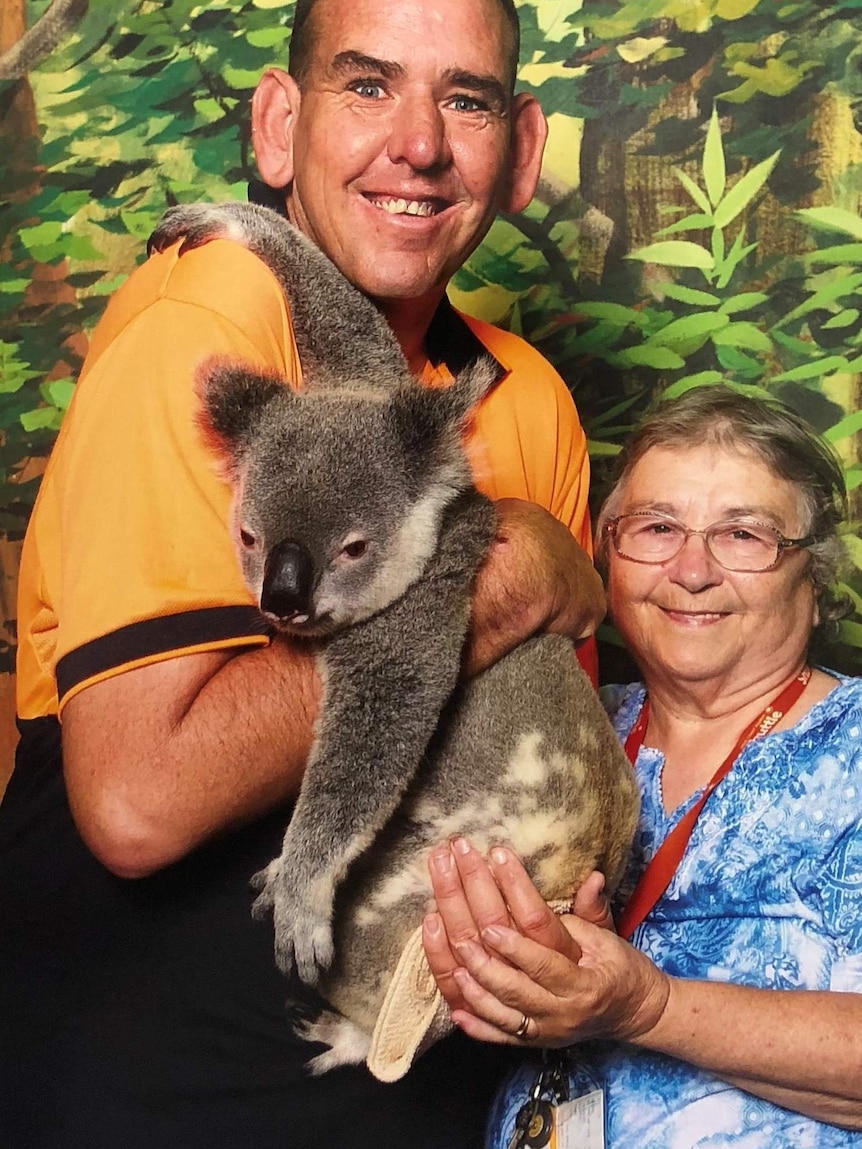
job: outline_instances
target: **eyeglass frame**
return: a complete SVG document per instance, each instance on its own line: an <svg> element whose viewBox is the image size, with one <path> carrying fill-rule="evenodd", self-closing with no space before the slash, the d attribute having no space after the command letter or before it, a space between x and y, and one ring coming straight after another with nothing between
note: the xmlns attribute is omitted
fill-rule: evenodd
<svg viewBox="0 0 862 1149"><path fill-rule="evenodd" d="M778 552L775 561L768 566L752 570L740 570L727 566L714 554L709 541L709 533L719 526L735 523L745 526L745 520L729 519L719 520L702 529L689 528L682 522L672 516L652 511L644 510L624 513L607 520L602 526L602 534L611 538L614 550L619 558L642 565L659 566L674 559L682 552L691 535L702 536L709 555L722 569L735 573L764 573L776 569L780 563L786 550L811 546L817 541L816 535L808 535L795 539L787 538L775 526L755 520L750 520L748 525L760 527L775 535ZM623 519L636 517L652 518L679 526L685 533L677 550L666 558L655 560L634 558L621 552L618 548L616 530L618 523Z"/></svg>

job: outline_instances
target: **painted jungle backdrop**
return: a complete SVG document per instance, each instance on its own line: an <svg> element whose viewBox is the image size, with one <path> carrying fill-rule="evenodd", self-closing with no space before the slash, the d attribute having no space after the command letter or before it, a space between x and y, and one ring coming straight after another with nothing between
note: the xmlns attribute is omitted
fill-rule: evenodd
<svg viewBox="0 0 862 1149"><path fill-rule="evenodd" d="M540 194L524 215L501 220L452 286L457 305L520 331L554 361L572 389L590 438L598 498L607 466L639 413L659 396L720 379L740 388L779 395L811 420L840 450L852 492L862 483L859 446L862 345L862 0L519 0L524 42L520 83L538 96L550 118L551 136ZM0 675L4 728L0 782L10 760L17 548L92 329L110 292L143 255L145 239L166 206L201 199L242 198L253 167L247 102L263 68L284 62L294 0L89 0L0 0L0 560L3 564ZM858 610L843 625L831 665L862 672L862 543L851 527L846 589ZM605 632L605 666L616 670L612 633Z"/></svg>

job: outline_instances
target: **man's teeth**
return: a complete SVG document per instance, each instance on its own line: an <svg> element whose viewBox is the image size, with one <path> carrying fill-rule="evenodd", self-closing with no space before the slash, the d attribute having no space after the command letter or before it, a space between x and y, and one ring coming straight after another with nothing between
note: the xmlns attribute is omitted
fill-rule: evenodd
<svg viewBox="0 0 862 1149"><path fill-rule="evenodd" d="M433 204L426 200L415 200L409 201L402 198L376 198L371 201L374 205L390 214L396 215L405 214L413 216L429 217L435 214L436 210Z"/></svg>

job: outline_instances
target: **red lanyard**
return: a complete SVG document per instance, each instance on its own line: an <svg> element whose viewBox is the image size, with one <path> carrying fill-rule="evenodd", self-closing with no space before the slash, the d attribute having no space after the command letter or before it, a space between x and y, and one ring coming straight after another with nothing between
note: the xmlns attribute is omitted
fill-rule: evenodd
<svg viewBox="0 0 862 1149"><path fill-rule="evenodd" d="M620 936L628 939L650 912L666 890L682 859L696 822L706 802L718 784L730 771L741 751L748 742L769 732L783 717L799 699L811 677L811 668L806 666L767 706L761 715L744 730L730 753L717 769L699 799L667 836L644 871L622 913L617 928ZM625 751L633 766L645 736L649 714L649 706L647 698L625 744Z"/></svg>

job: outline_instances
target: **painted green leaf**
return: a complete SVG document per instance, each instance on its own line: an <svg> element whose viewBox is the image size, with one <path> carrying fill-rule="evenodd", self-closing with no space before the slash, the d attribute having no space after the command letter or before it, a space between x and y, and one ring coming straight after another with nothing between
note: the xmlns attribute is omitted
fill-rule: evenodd
<svg viewBox="0 0 862 1149"><path fill-rule="evenodd" d="M823 324L823 329L835 329L840 330L855 324L859 317L860 313L858 309L854 308L850 308L841 311Z"/></svg>
<svg viewBox="0 0 862 1149"><path fill-rule="evenodd" d="M649 245L629 254L626 258L646 262L655 263L670 267L712 269L713 261L711 254L700 245L687 241L668 240Z"/></svg>
<svg viewBox="0 0 862 1149"><path fill-rule="evenodd" d="M807 253L805 257L806 261L813 264L818 263L833 263L837 264L862 262L862 243L853 243L834 246Z"/></svg>
<svg viewBox="0 0 862 1149"><path fill-rule="evenodd" d="M74 392L74 380L67 377L46 382L40 389L45 399L58 409L65 411L68 407Z"/></svg>
<svg viewBox="0 0 862 1149"><path fill-rule="evenodd" d="M805 301L779 320L774 326L778 328L812 311L828 306L848 294L856 292L858 288L862 287L862 272L835 279L821 287Z"/></svg>
<svg viewBox="0 0 862 1149"><path fill-rule="evenodd" d="M612 302L587 302L577 304L576 309L578 316L603 320L613 326L626 327L632 325L643 327L645 322L644 316L639 312L631 308Z"/></svg>
<svg viewBox="0 0 862 1149"><path fill-rule="evenodd" d="M713 343L738 347L751 351L768 353L772 351L772 342L768 335L755 325L747 322L732 322L713 336Z"/></svg>
<svg viewBox="0 0 862 1149"><path fill-rule="evenodd" d="M838 625L840 641L855 648L862 648L862 625L848 620L841 620Z"/></svg>
<svg viewBox="0 0 862 1149"><path fill-rule="evenodd" d="M717 344L715 347L716 357L723 368L728 371L747 380L759 379L763 373L763 365L735 346Z"/></svg>
<svg viewBox="0 0 862 1149"><path fill-rule="evenodd" d="M708 197L713 208L720 202L724 194L726 182L726 166L720 126L717 110L714 106L706 136L703 157L703 173Z"/></svg>
<svg viewBox="0 0 862 1149"><path fill-rule="evenodd" d="M862 428L862 411L855 411L844 418L823 433L823 437L830 442L834 443L838 442L855 434Z"/></svg>
<svg viewBox="0 0 862 1149"><path fill-rule="evenodd" d="M846 372L850 366L847 359L841 356L829 356L791 369L773 377L775 381L799 381L823 377L839 371Z"/></svg>
<svg viewBox="0 0 862 1149"><path fill-rule="evenodd" d="M630 348L614 353L613 362L620 366L643 366L653 368L657 370L673 370L685 366L685 360L668 347L645 345Z"/></svg>
<svg viewBox="0 0 862 1149"><path fill-rule="evenodd" d="M52 407L42 407L29 412L25 412L20 415L20 422L25 431L30 432L41 429L59 430L62 419L62 412Z"/></svg>
<svg viewBox="0 0 862 1149"><path fill-rule="evenodd" d="M61 240L62 232L62 225L60 221L49 220L31 227L26 227L18 229L18 237L26 249L31 253L40 252L50 248ZM59 256L60 252L55 253Z"/></svg>
<svg viewBox="0 0 862 1149"><path fill-rule="evenodd" d="M637 402L637 396L631 396L614 405L609 409L591 418L590 423L590 428L602 427L628 410Z"/></svg>
<svg viewBox="0 0 862 1149"><path fill-rule="evenodd" d="M225 80L233 89L241 91L254 89L260 79L260 73L258 69L244 69L225 66L222 73Z"/></svg>
<svg viewBox="0 0 862 1149"><path fill-rule="evenodd" d="M288 28L274 24L270 27L260 28L249 32L246 37L249 44L254 47L267 49L279 48L289 40L290 33Z"/></svg>
<svg viewBox="0 0 862 1149"><path fill-rule="evenodd" d="M662 346L683 343L700 338L705 338L727 326L729 322L728 317L717 312L713 312L682 317L673 321L659 331L650 336L648 341L651 346Z"/></svg>
<svg viewBox="0 0 862 1149"><path fill-rule="evenodd" d="M848 491L853 491L859 488L862 483L862 465L856 464L852 464L845 472L844 477L846 487Z"/></svg>
<svg viewBox="0 0 862 1149"><path fill-rule="evenodd" d="M597 440L588 440L587 443L588 452L591 457L613 457L619 454L622 449L620 445L609 442Z"/></svg>
<svg viewBox="0 0 862 1149"><path fill-rule="evenodd" d="M694 289L678 284L661 284L661 293L668 298L680 302L705 307L711 307L719 305L721 301L720 297L711 293Z"/></svg>
<svg viewBox="0 0 862 1149"><path fill-rule="evenodd" d="M697 184L681 169L675 167L673 170L677 178L693 200L704 214L711 216L711 205L707 196Z"/></svg>
<svg viewBox="0 0 862 1149"><path fill-rule="evenodd" d="M842 542L844 547L854 564L858 569L862 570L862 542L856 534L851 532L847 532L842 535Z"/></svg>
<svg viewBox="0 0 862 1149"><path fill-rule="evenodd" d="M815 208L801 209L793 214L802 219L818 230L835 231L844 233L858 239L862 240L862 219L856 214L837 207L828 206Z"/></svg>
<svg viewBox="0 0 862 1149"><path fill-rule="evenodd" d="M719 309L723 314L732 315L742 311L749 310L768 300L769 296L762 292L747 292L732 297L722 302Z"/></svg>
<svg viewBox="0 0 862 1149"><path fill-rule="evenodd" d="M715 222L717 227L725 227L737 217L751 202L764 185L779 158L780 152L776 151L770 157L756 165L738 180L716 207L715 212Z"/></svg>
<svg viewBox="0 0 862 1149"><path fill-rule="evenodd" d="M725 381L724 375L719 371L709 370L686 376L676 381L663 391L662 395L664 399L674 398L696 387L712 384L717 384Z"/></svg>
<svg viewBox="0 0 862 1149"><path fill-rule="evenodd" d="M696 230L702 230L713 225L713 215L696 214L681 219L670 225L661 229L656 234L660 236L666 236Z"/></svg>

